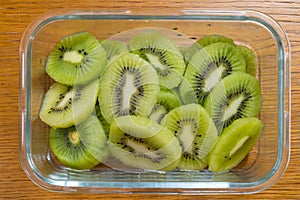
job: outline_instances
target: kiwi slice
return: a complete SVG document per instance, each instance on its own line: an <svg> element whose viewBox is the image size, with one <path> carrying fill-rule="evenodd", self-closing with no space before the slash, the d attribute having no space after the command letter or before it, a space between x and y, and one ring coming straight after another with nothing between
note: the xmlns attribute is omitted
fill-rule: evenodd
<svg viewBox="0 0 300 200"><path fill-rule="evenodd" d="M56 81L66 85L85 84L99 77L101 73L106 65L107 61L106 57L106 53L98 41L94 36L87 32L81 32L66 36L56 45L48 57L46 63L46 71L48 75Z"/></svg>
<svg viewBox="0 0 300 200"><path fill-rule="evenodd" d="M124 54L129 52L129 50L126 44L117 40L102 40L104 41L100 41L100 43L106 52L106 56L108 61L109 61L120 55Z"/></svg>
<svg viewBox="0 0 300 200"><path fill-rule="evenodd" d="M165 107L159 104L155 104L149 116L149 120L150 119L158 123L160 123L163 118L164 118L168 111L167 111Z"/></svg>
<svg viewBox="0 0 300 200"><path fill-rule="evenodd" d="M219 138L216 144L210 153L208 157L209 169L213 172L218 172L230 170L240 163L245 157L257 142L261 135L263 128L263 122L256 118L241 118L234 121L231 125L224 129L223 133Z"/></svg>
<svg viewBox="0 0 300 200"><path fill-rule="evenodd" d="M246 72L254 76L256 76L256 56L253 50L246 46L240 45L237 46L237 47L242 53L246 62Z"/></svg>
<svg viewBox="0 0 300 200"><path fill-rule="evenodd" d="M191 58L195 53L196 52L203 48L198 42L194 42L192 45L188 46L187 45L184 49L183 47L180 49L185 61L185 63L187 66Z"/></svg>
<svg viewBox="0 0 300 200"><path fill-rule="evenodd" d="M211 34L213 35L208 35L201 38L194 43L190 46L186 48L181 51L184 57L186 63L187 65L193 55L198 51L203 48L211 44L220 42L227 43L233 45L234 45L234 41L231 39L222 35L216 34Z"/></svg>
<svg viewBox="0 0 300 200"><path fill-rule="evenodd" d="M184 77L183 78L181 82L178 87L177 87L173 89L179 98L181 103L182 104L184 105L194 103L198 104L198 101L195 90L189 81Z"/></svg>
<svg viewBox="0 0 300 200"><path fill-rule="evenodd" d="M146 32L141 32L132 37L129 43L129 48L131 52L138 55L150 63L151 63L157 72L159 79L161 85L170 89L176 87L180 83L185 69L185 65L184 60L179 48L175 42L157 31L144 31Z"/></svg>
<svg viewBox="0 0 300 200"><path fill-rule="evenodd" d="M216 142L218 137L218 132L212 120L206 111L201 105L197 104L188 104L176 108L169 112L163 120L162 125L168 128L179 140L183 150L183 154L179 163L178 168L183 169L197 170L204 169L207 164L205 158L208 154Z"/></svg>
<svg viewBox="0 0 300 200"><path fill-rule="evenodd" d="M94 110L95 105L97 97L99 85L99 79L97 79L86 85L80 85L70 86L62 84L58 82L53 83L48 90L44 96L39 115L41 120L47 124L52 127L59 128L66 128L75 124L79 124L88 118Z"/></svg>
<svg viewBox="0 0 300 200"><path fill-rule="evenodd" d="M118 159L126 165L136 168L150 170L170 171L176 168L177 165L182 152L179 142L172 132L166 128L147 118L127 115L115 118L110 127L109 141L108 144L110 151L114 157Z"/></svg>
<svg viewBox="0 0 300 200"><path fill-rule="evenodd" d="M180 101L176 94L171 90L167 89L162 89L161 87L161 90L159 94L158 93L157 101L150 114L149 118L153 120L158 123L160 123L163 118L168 112L177 107L180 106Z"/></svg>
<svg viewBox="0 0 300 200"><path fill-rule="evenodd" d="M104 131L107 137L109 135L109 131L110 125L105 119L102 115L99 103L100 102L96 101L95 109L95 113L98 119L102 125Z"/></svg>
<svg viewBox="0 0 300 200"><path fill-rule="evenodd" d="M107 144L107 138L105 134L101 124L95 115L91 115L87 120L78 125L65 128L51 128L49 137L50 143L50 147L53 153L62 164L68 167L75 169L90 169L106 159L109 155Z"/></svg>
<svg viewBox="0 0 300 200"><path fill-rule="evenodd" d="M236 73L230 75L226 77L220 82L216 86L211 92L207 98L204 105L205 108L210 115L214 121L220 133L223 127L227 127L234 121L240 118L253 117L257 117L260 112L261 106L261 99L260 86L258 81L253 76L246 73Z"/></svg>
<svg viewBox="0 0 300 200"><path fill-rule="evenodd" d="M151 112L153 107L157 101L157 97L160 91L158 78L156 72L150 64L135 54L128 53L120 56L108 65L105 71L104 71L100 80L100 86L98 98L102 114L105 119L108 123L111 123L114 117L129 115L136 115L148 117Z"/></svg>
<svg viewBox="0 0 300 200"><path fill-rule="evenodd" d="M246 72L246 64L242 54L238 51L236 47L230 44L220 42L209 45L195 53L191 59L188 65L184 76L194 89L197 98L199 102L202 106L207 96L210 92L221 79L233 73L238 72Z"/></svg>
<svg viewBox="0 0 300 200"><path fill-rule="evenodd" d="M228 43L229 44L234 45L234 41L232 39L222 35L216 34L211 34L213 35L208 35L203 37L198 40L197 41L198 44L200 44L200 46L205 47L211 44L220 42L224 43Z"/></svg>
<svg viewBox="0 0 300 200"><path fill-rule="evenodd" d="M180 101L176 94L171 90L167 89L161 88L161 90L159 94L158 93L157 103L165 107L167 111L168 112L173 109L179 106L180 106Z"/></svg>

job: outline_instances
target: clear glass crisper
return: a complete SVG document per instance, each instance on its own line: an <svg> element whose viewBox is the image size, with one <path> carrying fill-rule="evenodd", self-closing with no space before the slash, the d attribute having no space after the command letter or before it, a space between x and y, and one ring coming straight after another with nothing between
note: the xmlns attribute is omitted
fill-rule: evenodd
<svg viewBox="0 0 300 200"><path fill-rule="evenodd" d="M264 14L252 11L214 11L186 10L175 12L158 13L159 11L148 10L144 11L55 11L44 15L32 22L23 35L20 48L21 70L20 99L21 130L20 135L20 159L25 172L31 180L42 188L54 191L93 193L157 193L180 194L252 193L258 192L271 186L279 179L286 169L289 160L290 130L290 50L288 39L284 31L276 21ZM97 167L91 170L80 171L68 169L57 163L50 154L48 142L48 134L49 128L40 120L38 115L41 102L44 94L51 82L50 78L45 74L45 62L48 54L59 39L68 34L85 30L89 31L100 39L106 39L117 33L141 27L153 27L176 30L190 37L189 40L183 40L179 37L173 37L180 45L184 41L194 42L193 38L197 38L210 34L221 34L229 37L236 41L249 45L255 50L258 58L258 76L261 86L263 102L260 118L265 124L264 132L262 137L243 163L229 172L214 174L208 171L193 172L141 173L134 173L117 171L107 167Z"/></svg>

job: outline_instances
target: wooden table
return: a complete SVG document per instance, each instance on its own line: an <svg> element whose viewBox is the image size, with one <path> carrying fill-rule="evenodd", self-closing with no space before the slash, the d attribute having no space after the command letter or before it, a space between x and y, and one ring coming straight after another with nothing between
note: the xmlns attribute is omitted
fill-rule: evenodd
<svg viewBox="0 0 300 200"><path fill-rule="evenodd" d="M150 1L126 0L107 1L101 0L90 0L86 3L81 3L84 1L68 0L61 1L57 0L46 0L42 1L34 0L1 0L0 7L0 100L0 199L99 199L103 198L132 199L185 199L190 198L195 199L200 198L195 196L147 195L96 195L55 193L43 190L30 181L23 171L19 161L19 112L18 108L20 67L19 66L19 43L25 28L32 20L41 14L48 11L59 8L90 9L123 9L153 7L158 9L171 8L181 9L188 8L211 9L252 9L264 12L276 19L286 31L291 42L292 56L291 76L292 90L291 153L290 162L285 174L274 186L260 193L252 195L230 196L232 195L213 196L216 198L228 199L235 198L241 198L260 199L264 198L285 199L300 199L300 137L299 133L300 129L300 80L300 39L300 1L296 0L274 0L270 2L263 0L256 0L251 2L234 0L224 3L226 1L218 0L209 1L191 0L187 3L183 0L154 0Z"/></svg>

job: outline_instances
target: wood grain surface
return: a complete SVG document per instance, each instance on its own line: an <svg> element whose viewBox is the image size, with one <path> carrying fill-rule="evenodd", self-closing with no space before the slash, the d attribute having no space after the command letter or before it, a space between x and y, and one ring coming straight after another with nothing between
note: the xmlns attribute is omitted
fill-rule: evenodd
<svg viewBox="0 0 300 200"><path fill-rule="evenodd" d="M113 199L190 199L209 198L230 199L234 198L243 199L300 199L300 113L300 11L300 0L274 0L270 1L262 0L249 1L233 0L228 1L216 0L209 1L207 0L154 0L150 1L126 0L107 1L101 0L87 0L89 1L67 0L62 1L54 0L0 0L0 199ZM19 53L19 45L23 32L30 22L43 13L53 10L62 8L86 10L93 9L99 9L103 10L110 9L126 9L137 8L142 9L146 8L167 9L186 9L190 8L207 9L240 10L257 10L265 13L277 20L286 31L290 40L292 57L291 74L292 95L291 124L291 153L289 165L285 173L279 181L269 189L254 195L242 195L238 196L234 195L204 196L150 195L137 194L135 195L121 195L115 194L111 195L87 194L70 194L49 192L40 188L30 181L24 172L20 164L19 157L19 134L20 130L19 111L19 80L20 76Z"/></svg>

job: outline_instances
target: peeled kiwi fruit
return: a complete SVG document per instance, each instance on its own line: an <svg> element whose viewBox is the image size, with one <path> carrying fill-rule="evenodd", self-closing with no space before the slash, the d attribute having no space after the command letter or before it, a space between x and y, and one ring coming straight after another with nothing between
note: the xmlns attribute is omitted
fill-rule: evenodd
<svg viewBox="0 0 300 200"><path fill-rule="evenodd" d="M107 62L105 50L102 47L99 42L94 36L87 32L81 32L66 36L59 41L51 52L47 59L46 64L46 71L48 75L56 81L60 83L72 86L76 84L85 84L99 77L101 73L105 67Z"/></svg>
<svg viewBox="0 0 300 200"><path fill-rule="evenodd" d="M233 73L238 72L246 72L246 64L243 55L237 50L235 46L226 43L218 42L209 45L195 53L191 59L188 65L184 76L193 88L195 92L197 99L202 106L207 96L210 92L221 79Z"/></svg>
<svg viewBox="0 0 300 200"><path fill-rule="evenodd" d="M162 87L159 94L158 93L157 101L150 114L149 118L157 122L158 123L162 122L161 121L168 112L177 107L180 106L180 101L176 94L171 90L164 88L166 89L162 89Z"/></svg>
<svg viewBox="0 0 300 200"><path fill-rule="evenodd" d="M199 44L203 47L205 47L211 44L220 42L229 44L234 45L234 41L232 39L222 35L218 34L213 34L211 35L207 35L203 37L196 41Z"/></svg>
<svg viewBox="0 0 300 200"><path fill-rule="evenodd" d="M41 120L47 124L52 127L59 128L66 128L75 124L79 124L80 123L89 117L94 110L98 93L99 83L99 79L97 79L86 85L80 85L70 86L66 85L56 82L52 84L44 96L42 104L40 110L39 115Z"/></svg>
<svg viewBox="0 0 300 200"><path fill-rule="evenodd" d="M260 112L261 106L261 101L260 86L258 81L253 76L246 73L236 73L228 76L223 79L216 86L211 92L208 96L204 104L205 108L212 118L221 133L222 129L230 125L234 121L239 118L252 117L257 117Z"/></svg>
<svg viewBox="0 0 300 200"><path fill-rule="evenodd" d="M95 114L102 125L104 131L107 137L109 134L109 129L110 125L105 119L102 115L99 103L100 102L96 101L95 110Z"/></svg>
<svg viewBox="0 0 300 200"><path fill-rule="evenodd" d="M98 164L104 161L109 155L107 144L107 138L105 134L101 124L95 115L91 115L88 119L80 124L75 126L71 126L67 128L51 128L49 137L50 143L50 147L53 153L61 163L68 167L75 169L90 169L94 167Z"/></svg>
<svg viewBox="0 0 300 200"><path fill-rule="evenodd" d="M185 69L185 65L184 60L179 48L175 42L159 32L155 31L146 31L137 34L131 38L129 44L129 48L131 52L138 55L147 61L153 66L156 71L158 75L160 84L165 87L171 89L175 87L180 83Z"/></svg>
<svg viewBox="0 0 300 200"><path fill-rule="evenodd" d="M116 58L118 56L129 52L129 50L126 44L117 40L102 40L104 41L100 41L101 46L103 47L106 52L106 56L108 61L109 61Z"/></svg>
<svg viewBox="0 0 300 200"><path fill-rule="evenodd" d="M203 48L211 44L220 42L229 44L234 45L234 41L231 39L222 35L217 34L213 34L211 35L207 35L201 38L194 43L190 46L186 48L181 51L184 57L187 65L193 55L198 51Z"/></svg>
<svg viewBox="0 0 300 200"><path fill-rule="evenodd" d="M248 47L243 45L238 45L237 47L242 53L246 62L246 72L254 76L256 76L256 67L257 69L256 62L256 57L254 51Z"/></svg>
<svg viewBox="0 0 300 200"><path fill-rule="evenodd" d="M197 98L195 89L193 87L189 81L184 77L183 78L181 82L178 87L174 88L173 90L179 98L181 103L182 104L184 105L194 103L198 104L199 100Z"/></svg>
<svg viewBox="0 0 300 200"><path fill-rule="evenodd" d="M102 115L108 123L111 123L114 117L129 115L137 115L147 117L149 116L157 100L157 97L160 91L159 83L157 75L155 71L151 65L137 55L129 53L120 56L120 57L109 64L104 71L100 80L100 85L98 98Z"/></svg>
<svg viewBox="0 0 300 200"><path fill-rule="evenodd" d="M182 152L179 142L172 132L166 128L147 118L127 115L115 118L110 127L109 142L108 141L109 148L113 156L118 159L126 165L137 168L149 170L170 171L176 168L177 165Z"/></svg>
<svg viewBox="0 0 300 200"><path fill-rule="evenodd" d="M191 58L195 53L196 52L203 48L203 46L201 46L198 42L194 42L193 44L184 48L182 48L180 49L185 61L186 66L189 62Z"/></svg>
<svg viewBox="0 0 300 200"><path fill-rule="evenodd" d="M196 170L200 170L205 168L207 164L205 158L208 154L214 145L218 137L218 132L212 120L205 110L201 105L197 104L188 104L176 108L169 112L163 120L161 124L169 129L179 140L183 150L183 153L177 168L183 169Z"/></svg>
<svg viewBox="0 0 300 200"><path fill-rule="evenodd" d="M210 153L208 157L209 169L213 172L218 172L230 170L240 163L245 157L257 142L261 135L263 128L263 123L259 119L255 118L242 118L234 121L231 125L224 129L223 133L219 138L216 144Z"/></svg>

